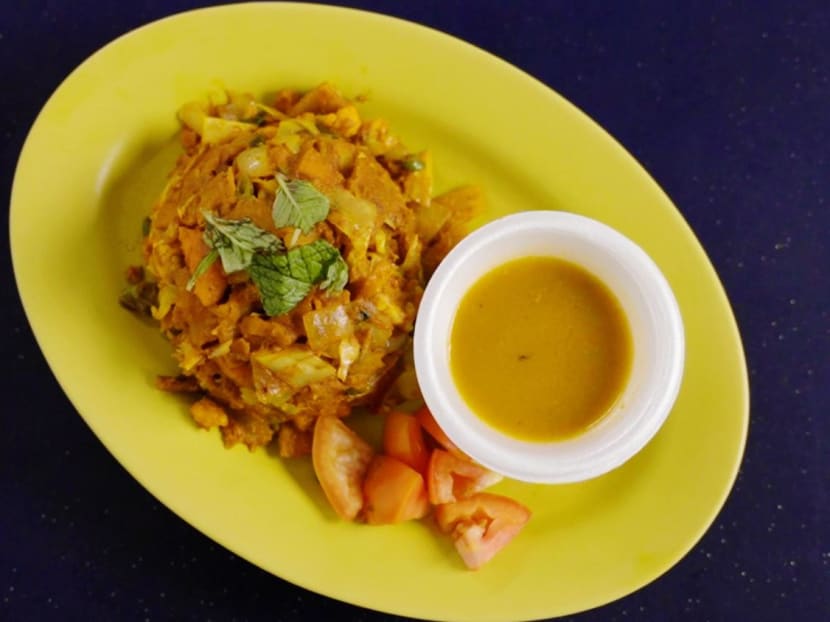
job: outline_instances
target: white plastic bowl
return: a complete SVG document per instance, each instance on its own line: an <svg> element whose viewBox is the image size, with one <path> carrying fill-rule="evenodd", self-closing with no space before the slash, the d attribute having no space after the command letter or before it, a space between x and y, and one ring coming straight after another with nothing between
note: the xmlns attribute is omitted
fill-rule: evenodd
<svg viewBox="0 0 830 622"><path fill-rule="evenodd" d="M551 211L520 212L491 222L468 235L445 258L430 279L420 305L415 328L414 351L417 377L425 402L448 437L477 462L508 477L529 482L562 483L591 479L618 467L642 449L662 426L674 403L682 380L685 341L682 320L677 302L664 276L646 253L626 236L597 221L570 213ZM511 260L531 256L553 256L573 262L595 275L616 295L628 319L633 341L633 359L629 380L611 412L579 436L555 442L526 442L503 434L476 417L459 393L450 371L450 337L456 311L463 296L477 280L492 269Z"/></svg>

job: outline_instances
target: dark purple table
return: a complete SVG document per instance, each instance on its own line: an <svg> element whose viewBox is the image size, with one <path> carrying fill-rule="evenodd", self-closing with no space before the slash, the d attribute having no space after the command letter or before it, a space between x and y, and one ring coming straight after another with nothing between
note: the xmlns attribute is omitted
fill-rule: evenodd
<svg viewBox="0 0 830 622"><path fill-rule="evenodd" d="M805 2L626 2L446 1L344 2L420 22L468 40L533 74L587 112L633 153L671 196L708 251L732 301L744 339L753 391L749 442L739 479L723 511L702 541L670 572L634 595L572 619L580 621L635 620L830 621L830 413L830 278L830 2ZM103 448L62 393L35 344L15 290L5 234L2 238L3 423L0 438L0 620L305 620L314 619L381 620L389 617L312 594L265 573L211 542L156 502ZM95 49L139 24L198 5L185 0L5 2L0 6L0 111L2 195L8 196L17 155L38 110L63 78Z"/></svg>

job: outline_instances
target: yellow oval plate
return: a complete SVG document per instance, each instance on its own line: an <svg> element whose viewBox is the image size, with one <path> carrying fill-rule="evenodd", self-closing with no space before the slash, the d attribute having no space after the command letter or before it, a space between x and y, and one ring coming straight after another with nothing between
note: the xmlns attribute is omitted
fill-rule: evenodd
<svg viewBox="0 0 830 622"><path fill-rule="evenodd" d="M121 464L155 496L199 530L256 565L308 589L366 607L422 618L488 620L548 617L591 608L630 593L665 572L693 546L713 520L728 494L741 458L748 422L747 378L739 335L726 296L705 254L677 210L644 170L598 126L544 85L497 58L449 36L395 19L346 9L292 4L250 4L199 10L152 23L109 44L74 71L45 105L23 148L13 186L10 229L15 272L25 308L40 345L59 382L88 424ZM679 300L687 332L687 369L678 402L661 432L635 459L608 475L582 484L547 487L503 482L497 491L517 497L535 511L529 526L494 561L478 572L465 571L448 541L421 523L371 528L336 520L315 483L307 460L286 463L264 451L224 450L217 434L197 430L188 417L185 401L153 389L154 374L174 371L169 348L156 331L117 306L125 266L137 261L141 224L175 157L176 109L219 84L260 95L283 86L310 87L324 80L333 81L350 96L365 95L364 115L386 117L412 149L433 149L440 190L466 181L484 187L494 216L519 209L544 208L569 210L602 220L640 243L663 269Z"/></svg>

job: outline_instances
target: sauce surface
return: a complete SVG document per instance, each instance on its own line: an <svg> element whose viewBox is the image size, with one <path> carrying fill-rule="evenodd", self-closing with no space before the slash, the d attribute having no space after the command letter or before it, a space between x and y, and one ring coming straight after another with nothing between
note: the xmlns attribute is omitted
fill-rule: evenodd
<svg viewBox="0 0 830 622"><path fill-rule="evenodd" d="M450 342L450 367L455 383L471 410L492 427L518 439L542 442L567 438L579 434L602 418L615 403L627 381L631 366L633 348L627 319L617 299L601 281L580 266L552 257L527 257L508 262L481 277L462 298L453 323Z"/></svg>

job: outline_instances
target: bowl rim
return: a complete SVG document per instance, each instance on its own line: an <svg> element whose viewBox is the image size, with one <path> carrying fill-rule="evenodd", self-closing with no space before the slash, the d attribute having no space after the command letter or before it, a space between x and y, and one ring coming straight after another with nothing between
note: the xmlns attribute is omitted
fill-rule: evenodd
<svg viewBox="0 0 830 622"><path fill-rule="evenodd" d="M505 476L525 482L554 484L577 482L600 476L625 463L647 445L666 420L680 390L685 362L685 341L683 321L678 303L668 282L657 265L641 247L617 230L595 219L573 213L555 210L531 210L517 212L492 221L470 233L444 259L429 280L419 307L414 336L414 354L416 373L424 400L438 423L453 442L477 462ZM550 238L554 248L557 239L574 240L590 247L592 252L618 262L636 277L636 281L603 282L618 298L621 288L645 287L651 312L646 322L647 330L669 338L660 340L661 360L651 364L666 363L638 392L650 397L639 411L613 406L609 414L577 436L550 442L535 442L516 439L482 422L465 402L452 379L449 367L450 348L447 340L460 302L471 286L496 266L527 256L563 256L553 248L539 252L512 251L495 263L488 249L509 240L515 244L532 236ZM614 417L623 423L622 430L609 440L596 433ZM467 287L458 287L458 275L464 269L475 276L461 276ZM561 257L579 265L569 257Z"/></svg>

